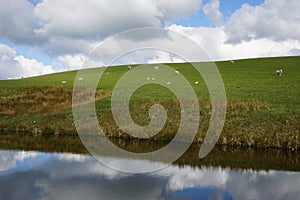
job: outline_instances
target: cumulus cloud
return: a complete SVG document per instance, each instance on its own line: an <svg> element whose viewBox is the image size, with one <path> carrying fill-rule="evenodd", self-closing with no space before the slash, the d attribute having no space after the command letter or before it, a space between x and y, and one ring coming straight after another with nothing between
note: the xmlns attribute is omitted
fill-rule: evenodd
<svg viewBox="0 0 300 200"><path fill-rule="evenodd" d="M60 62L60 71L65 71L81 69L88 68L96 68L105 66L105 65L101 60L96 61L91 59L87 56L82 54L77 54L75 55L67 55L59 56L58 59Z"/></svg>
<svg viewBox="0 0 300 200"><path fill-rule="evenodd" d="M222 12L219 9L220 5L220 1L218 0L211 0L211 1L203 6L203 11L206 16L215 24L213 25L220 26L223 22L223 16Z"/></svg>
<svg viewBox="0 0 300 200"><path fill-rule="evenodd" d="M40 49L46 53L48 55L52 57L57 57L63 55L71 54L75 55L80 53L87 54L91 51L98 42L84 39L79 39L81 38L76 39L68 37L53 37L49 39L49 43L44 44Z"/></svg>
<svg viewBox="0 0 300 200"><path fill-rule="evenodd" d="M45 0L36 6L34 13L44 22L43 26L37 30L38 33L49 37L54 36L61 36L75 38L93 38L98 37L102 38L115 33L134 28L154 26L157 27L163 27L166 21L190 15L199 9L199 7L201 0L194 1L190 0L184 2L180 1L176 1L164 0L160 1L156 0L134 0L122 0L114 1L112 6L111 1L105 0L100 1L96 0L79 1L75 3L71 0Z"/></svg>
<svg viewBox="0 0 300 200"><path fill-rule="evenodd" d="M159 10L162 10L164 20L171 20L184 17L187 17L195 13L201 8L202 0L188 0L184 1L176 0L178 1L170 0L157 0L156 2L158 6Z"/></svg>
<svg viewBox="0 0 300 200"><path fill-rule="evenodd" d="M252 6L248 4L244 4L242 7L232 14L225 26L225 30L228 35L228 39L227 42L232 43L239 43L242 41L248 41L253 39L266 38L278 41L282 41L287 39L287 38L291 39L300 40L300 25L299 27L300 17L299 11L300 9L300 5L298 0L288 0L284 1L280 0L266 0L262 5L258 6Z"/></svg>
<svg viewBox="0 0 300 200"><path fill-rule="evenodd" d="M58 59L62 62L63 66L61 69L61 70L66 71L64 70L69 70L80 69L83 65L85 61L85 56L81 54L77 54L79 55L66 55L58 57Z"/></svg>
<svg viewBox="0 0 300 200"><path fill-rule="evenodd" d="M25 0L13 0L8 3L4 0L0 0L0 37L5 38L17 44L24 44L28 45L37 44L49 54L54 56L71 53L73 54L85 52L89 46L87 43L101 40L106 37L129 29L143 27L164 27L167 22L171 20L188 16L200 9L201 0L176 1L164 0L122 0L114 1L113 6L109 0L101 0L103 1L94 0L80 1L75 3L71 0L45 0L41 1L35 5Z"/></svg>
<svg viewBox="0 0 300 200"><path fill-rule="evenodd" d="M0 0L0 38L5 38L15 43L20 44L30 44L28 45L39 44L45 42L46 38L42 37L35 33L35 30L39 28L40 24L39 23L39 19L33 15L34 10L34 6L25 0L12 0L8 1L4 0Z"/></svg>
<svg viewBox="0 0 300 200"><path fill-rule="evenodd" d="M152 63L163 62L173 62L194 61L209 60L208 57L203 50L194 42L190 39L182 35L181 35L170 29L144 28L146 29L136 29L122 34L117 37L111 37L101 42L101 44L88 56L93 59L99 60L103 62L107 65L132 64ZM143 40L136 40L126 36L129 35L143 35L144 32L152 33L162 36L160 37L150 38Z"/></svg>
<svg viewBox="0 0 300 200"><path fill-rule="evenodd" d="M299 23L299 16L300 5L297 0L266 0L261 5L255 6L245 4L231 15L225 18L220 10L220 0L211 0L202 7L202 0L175 1L171 0L118 0L113 2L106 0L92 0L75 2L71 0L41 0L37 1L15 0L8 1L0 0L0 40L7 40L13 44L24 44L39 50L45 53L60 63L58 71L81 68L82 58L86 59L97 45L110 42L110 47L100 48L102 59L92 64L96 66L107 65L115 58L123 53L128 48L148 46L150 44L161 44L172 49L177 48L179 52L181 47L185 44L185 40L179 40L170 33L166 34L159 34L137 31L138 35L132 32L121 39L116 40L112 35L128 29L153 26L163 28L183 34L198 43L210 56L213 60L236 59L254 57L276 56L299 55L300 28ZM23 76L37 75L54 71L51 66L47 66L35 59L29 59L21 55L16 55L15 49L5 48L2 44L0 54L1 78L13 78ZM182 60L167 52L155 51L140 51L120 58L118 64L168 62L181 62ZM191 16L191 15L201 10L216 27L188 27L172 24L173 20ZM194 61L201 61L203 57L192 47L188 50Z"/></svg>
<svg viewBox="0 0 300 200"><path fill-rule="evenodd" d="M177 63L186 62L183 59L179 57L168 52L161 51L157 51L152 59L148 60L148 63L170 63L174 62Z"/></svg>
<svg viewBox="0 0 300 200"><path fill-rule="evenodd" d="M186 27L175 25L173 25L168 28L173 30L190 38L199 44L205 50L212 60L239 59L245 58L266 57L280 56L297 55L300 44L300 40L291 39L287 39L283 41L279 41L266 38L255 39L241 42L236 44L227 43L227 33L223 28L219 27L214 28L204 27Z"/></svg>
<svg viewBox="0 0 300 200"><path fill-rule="evenodd" d="M32 76L45 74L49 73L53 73L54 71L51 66L47 65L45 65L42 63L34 59L28 59L21 55L16 55L16 51L13 49L5 45L0 44L0 78L3 79L16 78Z"/></svg>

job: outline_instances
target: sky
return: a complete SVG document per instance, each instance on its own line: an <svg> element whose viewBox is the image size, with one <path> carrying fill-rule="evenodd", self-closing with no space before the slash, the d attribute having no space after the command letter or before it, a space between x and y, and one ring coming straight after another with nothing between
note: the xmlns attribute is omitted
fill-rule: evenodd
<svg viewBox="0 0 300 200"><path fill-rule="evenodd" d="M300 7L299 0L188 0L184 1L178 0L117 0L113 1L105 0L90 0L82 1L64 0L0 0L0 79L11 79L34 76L51 73L82 68L84 62L88 59L92 50L108 40L112 42L111 48L102 49L103 55L117 56L125 49L120 45L137 45L133 43L147 44L144 41L158 42L162 44L169 43L170 37L162 35L150 36L146 34L140 35L137 40L134 36L117 40L114 36L124 31L137 28L150 27L163 28L168 31L183 35L201 46L212 60L222 60L282 56L291 56L300 55L300 17L299 13ZM169 62L179 61L167 53L157 51L150 54L144 53L138 54L139 59L133 59L137 54L122 59L118 64ZM109 65L109 61L105 58L99 65Z"/></svg>

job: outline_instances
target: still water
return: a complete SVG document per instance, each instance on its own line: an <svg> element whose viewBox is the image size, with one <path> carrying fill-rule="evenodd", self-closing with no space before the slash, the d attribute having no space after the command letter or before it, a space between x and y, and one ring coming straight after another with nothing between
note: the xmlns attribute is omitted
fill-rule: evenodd
<svg viewBox="0 0 300 200"><path fill-rule="evenodd" d="M143 174L136 174L121 172L111 169L100 163L94 158L90 156L66 153L50 153L2 150L0 153L0 199L6 200L15 199L19 200L36 199L64 199L68 200L119 199L198 199L294 199L300 199L300 172L294 171L235 169L227 167L198 166L173 164L161 170L155 172ZM134 167L147 167L161 164L156 162L143 160L137 161L136 159ZM131 167L128 160L110 157L109 159L122 166Z"/></svg>

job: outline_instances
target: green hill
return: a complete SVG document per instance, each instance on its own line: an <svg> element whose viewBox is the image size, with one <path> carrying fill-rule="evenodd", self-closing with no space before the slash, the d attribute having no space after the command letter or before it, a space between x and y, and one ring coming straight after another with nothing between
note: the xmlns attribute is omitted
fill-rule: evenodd
<svg viewBox="0 0 300 200"><path fill-rule="evenodd" d="M227 116L223 132L219 140L219 144L260 147L265 148L273 147L278 148L299 149L300 143L300 111L300 78L300 56L294 57L262 58L254 59L236 60L234 65L228 61L216 62L224 82L227 98ZM71 112L72 90L77 71L59 73L16 80L0 80L0 125L1 139L0 146L7 148L11 146L23 148L31 148L30 144L34 146L31 141L41 137L55 135L61 138L70 135L76 137L76 133ZM134 94L131 101L132 116L135 121L143 126L149 123L148 109L152 103L158 101L165 106L170 118L164 128L153 140L169 140L173 138L180 118L178 103L172 93L165 88L154 84L150 84L138 89ZM105 128L108 136L115 137L130 138L114 124L110 109L110 97L113 87L122 75L128 71L127 65L123 66L108 67L99 83L96 106L99 122ZM201 77L193 67L187 63L166 64L183 74L193 87L198 97L201 109L202 120L195 143L203 141L208 125L210 114L210 108L209 95L206 86ZM20 144L16 143L12 136L17 133L27 137L26 145L18 140ZM279 69L283 70L282 76L276 76L275 71ZM194 83L199 80L199 84Z"/></svg>

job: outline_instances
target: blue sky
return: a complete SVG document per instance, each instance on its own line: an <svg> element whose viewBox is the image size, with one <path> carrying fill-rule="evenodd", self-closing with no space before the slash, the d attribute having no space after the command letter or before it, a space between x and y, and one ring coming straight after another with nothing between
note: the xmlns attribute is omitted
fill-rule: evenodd
<svg viewBox="0 0 300 200"><path fill-rule="evenodd" d="M240 59L254 57L287 56L300 54L300 30L296 28L300 26L300 18L299 13L300 5L298 0L234 0L230 1L222 0L149 0L145 1L137 0L116 0L113 5L110 0L89 0L75 3L71 0L9 0L0 0L0 78L2 79L32 76L81 68L83 60L87 60L91 50L98 44L120 32L134 28L151 27L160 27L183 35L193 40L204 48L212 60ZM143 55L139 60L143 62L170 61L171 56L166 54L162 55ZM114 46L104 54L109 54L113 52L119 52L124 48L117 45L119 41L114 41ZM149 36L139 36L141 40L135 42L145 42ZM167 38L155 38L163 43L167 42ZM124 64L132 62L133 59L128 59ZM289 27L295 27L292 32ZM108 64L103 61L103 65Z"/></svg>
<svg viewBox="0 0 300 200"><path fill-rule="evenodd" d="M223 14L225 19L228 19L232 13L233 13L238 9L244 4L246 3L255 6L262 4L265 1L261 0L229 0L231 1L225 0L220 0L220 10ZM175 20L174 23L179 24L185 26L190 26L194 27L203 26L213 26L212 22L206 17L202 10L199 10L198 12L186 18ZM203 0L202 4L206 4L211 0Z"/></svg>

